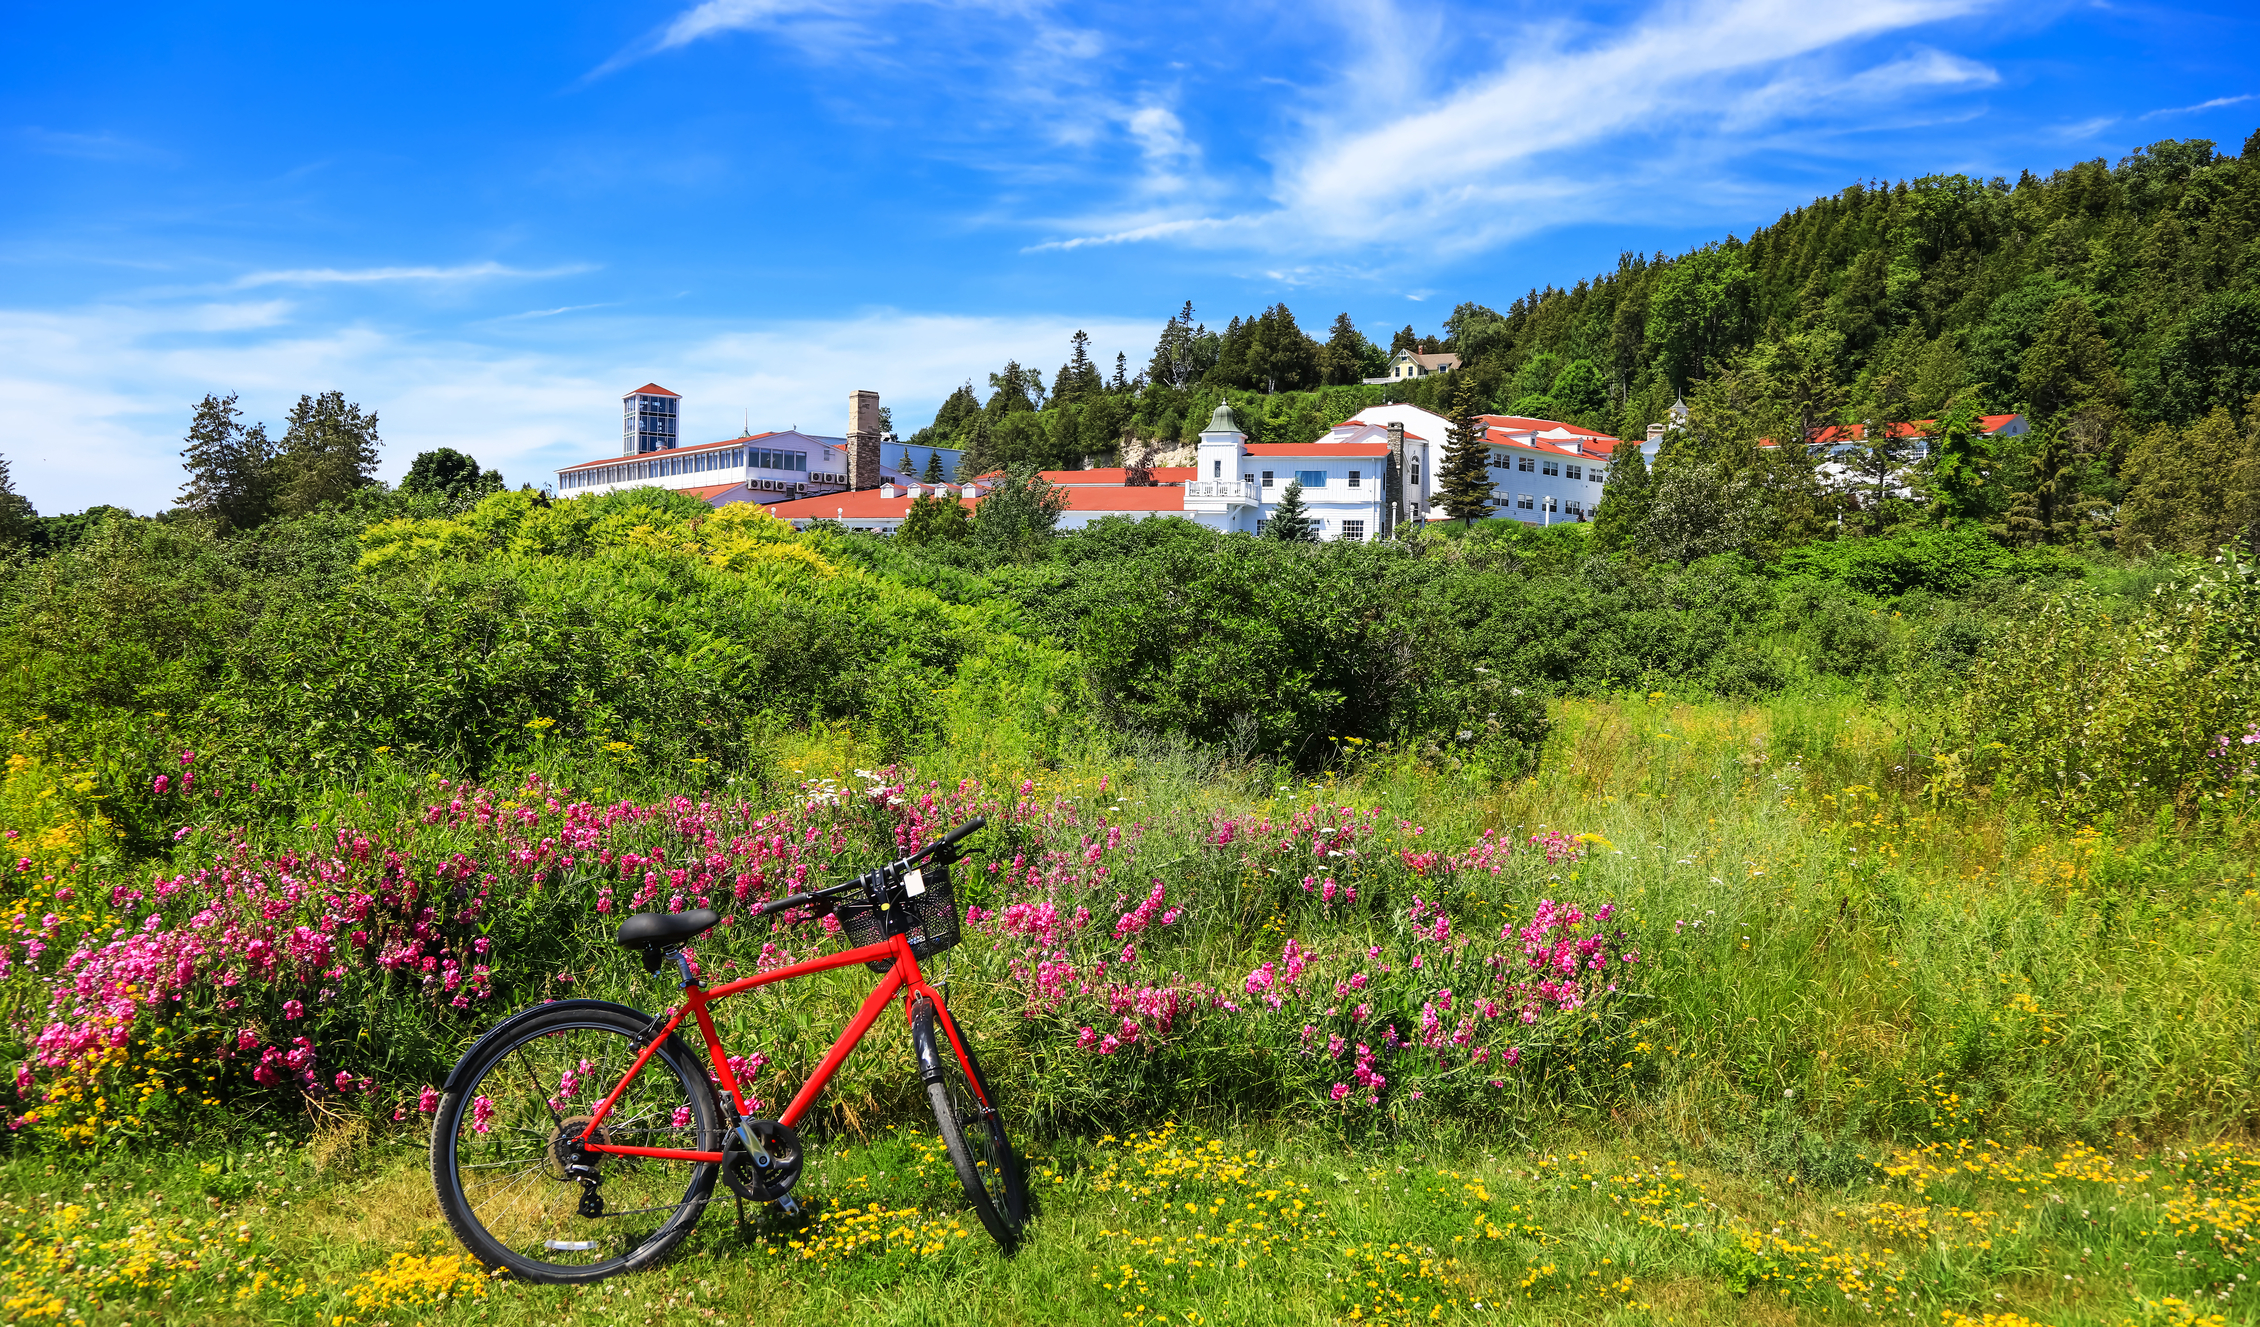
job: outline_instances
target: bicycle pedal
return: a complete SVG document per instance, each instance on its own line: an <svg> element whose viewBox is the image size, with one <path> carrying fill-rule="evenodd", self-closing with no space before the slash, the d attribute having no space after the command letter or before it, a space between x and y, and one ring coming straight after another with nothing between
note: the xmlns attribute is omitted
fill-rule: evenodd
<svg viewBox="0 0 2260 1327"><path fill-rule="evenodd" d="M787 1216L798 1216L800 1208L797 1202L789 1193L780 1197L776 1200L776 1204Z"/></svg>

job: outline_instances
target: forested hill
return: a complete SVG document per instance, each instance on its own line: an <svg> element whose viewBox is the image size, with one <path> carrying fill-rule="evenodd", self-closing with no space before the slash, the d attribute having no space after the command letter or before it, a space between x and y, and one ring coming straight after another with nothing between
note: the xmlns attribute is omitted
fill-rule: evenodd
<svg viewBox="0 0 2260 1327"><path fill-rule="evenodd" d="M1120 358L1110 376L1090 360L1081 337L1048 387L1041 371L1013 364L991 377L985 396L969 383L947 402L923 438L971 447L983 462L1064 464L1113 451L1126 439L1188 439L1220 397L1261 394L1239 410L1256 428L1299 433L1382 395L1441 407L1444 381L1310 394L1375 375L1396 347L1457 352L1491 408L1569 420L1632 437L1663 416L1674 398L1729 366L1797 384L1805 413L1837 419L1930 417L1957 404L2054 416L2081 406L2110 417L2108 434L2197 420L2217 406L2239 411L2260 386L2260 131L2232 156L2205 140L2161 141L2111 164L2100 158L2013 182L1948 175L1846 188L1740 238L1731 236L1676 257L1624 254L1616 268L1570 287L1535 289L1497 309L1474 299L1458 304L1439 339L1401 331L1387 349L1373 344L1342 314L1321 339L1303 330L1283 303L1212 332L1186 309L1166 325L1142 374Z"/></svg>

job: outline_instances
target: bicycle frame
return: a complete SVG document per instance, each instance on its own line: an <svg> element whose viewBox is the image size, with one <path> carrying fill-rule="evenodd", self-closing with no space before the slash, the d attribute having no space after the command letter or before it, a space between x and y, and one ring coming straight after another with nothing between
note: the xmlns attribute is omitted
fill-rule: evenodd
<svg viewBox="0 0 2260 1327"><path fill-rule="evenodd" d="M622 1092L636 1079L660 1044L680 1026L686 1014L694 1017L704 1040L717 1078L742 1119L750 1113L707 1009L711 1003L769 984L890 957L895 961L778 1120L794 1128L896 994L903 991L906 1017L917 998L931 998L960 1065L971 1066L958 1029L939 992L926 983L905 936L897 934L883 942L853 948L706 989L694 979L683 986L684 1002L651 1038L610 1094L596 1107L580 1141L587 1152L715 1163L724 1161L724 1152L641 1147L590 1142ZM993 1109L977 1074L965 1074L984 1109Z"/></svg>

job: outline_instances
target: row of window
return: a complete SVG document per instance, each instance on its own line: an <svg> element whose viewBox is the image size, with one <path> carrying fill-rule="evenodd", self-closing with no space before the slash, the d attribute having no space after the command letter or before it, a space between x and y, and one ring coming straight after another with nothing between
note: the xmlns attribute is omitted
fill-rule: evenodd
<svg viewBox="0 0 2260 1327"><path fill-rule="evenodd" d="M1572 498L1557 500L1552 494L1538 497L1528 494L1517 494L1514 506L1518 511L1542 511L1552 513L1560 513L1573 516L1586 514L1587 509L1579 499Z"/></svg>
<svg viewBox="0 0 2260 1327"><path fill-rule="evenodd" d="M1519 472L1537 472L1545 475L1575 479L1585 478L1597 483L1605 482L1605 468L1601 466L1584 467L1577 463L1567 463L1564 476L1564 463L1557 458L1523 454L1514 457L1513 469ZM1508 469L1508 453L1493 453L1491 468Z"/></svg>
<svg viewBox="0 0 2260 1327"><path fill-rule="evenodd" d="M1291 479L1306 490L1326 487L1329 471L1321 470L1300 470L1292 472ZM1346 476L1347 487L1355 489L1362 487L1362 472L1358 470L1349 470ZM1268 489L1276 487L1275 471L1262 471L1260 477L1262 487ZM1413 483L1418 484L1418 467L1416 462Z"/></svg>
<svg viewBox="0 0 2260 1327"><path fill-rule="evenodd" d="M1366 536L1366 522L1361 519L1347 519L1340 522L1338 538L1348 541L1363 541ZM1314 531L1323 535L1327 527L1326 518L1314 517L1309 519ZM1259 535L1264 532L1269 522L1259 518L1255 529Z"/></svg>
<svg viewBox="0 0 2260 1327"><path fill-rule="evenodd" d="M566 472L560 477L561 487L571 489L682 475L722 472L741 469L748 463L748 449L731 448L722 451L689 453ZM761 452L753 454L778 460L797 459L798 465L770 465L776 469L805 469L805 453Z"/></svg>

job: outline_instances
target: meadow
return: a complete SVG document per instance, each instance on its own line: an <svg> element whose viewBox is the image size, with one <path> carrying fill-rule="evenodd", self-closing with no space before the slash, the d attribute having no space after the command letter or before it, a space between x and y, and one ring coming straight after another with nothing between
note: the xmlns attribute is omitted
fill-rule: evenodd
<svg viewBox="0 0 2260 1327"><path fill-rule="evenodd" d="M1909 551L1853 544L1784 583L1731 564L1607 572L1547 542L1275 553L1311 594L1344 570L1395 576L1406 620L1349 637L1264 638L1263 566L1236 548L1207 570L1225 627L1206 649L1267 651L1312 694L1394 658L1397 708L1354 725L1327 699L1266 729L1236 723L1221 681L1166 677L1115 641L1174 610L1060 587L1128 583L1126 558L1190 558L1170 539L1106 531L1047 562L968 567L836 535L680 526L615 503L611 514L521 512L404 527L319 527L213 548L174 531L112 531L67 560L19 569L0 646L0 695L17 722L0 797L17 861L0 921L0 992L14 1063L1 1182L0 1320L341 1323L655 1321L818 1313L846 1322L1912 1321L2089 1324L2255 1321L2260 892L2249 813L2251 575L2242 566L2001 567L1879 589ZM506 1011L570 992L657 1009L668 997L609 936L628 912L712 905L730 916L696 960L728 976L837 944L821 923L752 923L751 905L879 860L978 813L991 821L958 874L965 941L932 964L1000 1085L1040 1194L1029 1242L1008 1259L981 1238L939 1152L901 1033L880 1026L825 1099L802 1217L717 1207L668 1265L580 1291L489 1280L452 1245L429 1192L423 1120L454 1057ZM762 1096L788 1092L866 989L853 968L720 1013ZM837 638L828 679L785 658L702 655L701 623L778 606ZM1457 598L1471 581L1583 615L1583 656L1532 663L1533 637ZM1468 650L1407 654L1389 632L1454 624ZM699 702L765 693L791 701L720 726ZM1126 722L1175 695L1182 728ZM58 617L67 596L131 630ZM585 688L622 668L638 687Z"/></svg>

